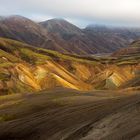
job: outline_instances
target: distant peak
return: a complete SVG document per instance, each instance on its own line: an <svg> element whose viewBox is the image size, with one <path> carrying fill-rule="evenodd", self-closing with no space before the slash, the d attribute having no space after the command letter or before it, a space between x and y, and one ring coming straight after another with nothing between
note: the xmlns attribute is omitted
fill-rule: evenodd
<svg viewBox="0 0 140 140"><path fill-rule="evenodd" d="M24 16L18 15L9 15L11 16L7 16L7 18L26 18Z"/></svg>
<svg viewBox="0 0 140 140"><path fill-rule="evenodd" d="M102 29L107 29L112 27L110 25L110 27L106 25L101 25L103 24L99 25L101 24L91 24L87 26L86 29L90 29L94 28L99 29L97 28Z"/></svg>
<svg viewBox="0 0 140 140"><path fill-rule="evenodd" d="M53 22L53 23L62 23L63 22L63 23L70 23L68 21L62 18L53 18L53 19L49 19L49 20L44 21L44 23L47 23L47 22ZM43 22L42 23L43 23Z"/></svg>
<svg viewBox="0 0 140 140"><path fill-rule="evenodd" d="M1 16L0 19L1 20L11 19L16 20L31 20L23 16L17 15L11 15L9 16Z"/></svg>
<svg viewBox="0 0 140 140"><path fill-rule="evenodd" d="M61 18L54 18L51 20L62 21L67 21L65 19Z"/></svg>

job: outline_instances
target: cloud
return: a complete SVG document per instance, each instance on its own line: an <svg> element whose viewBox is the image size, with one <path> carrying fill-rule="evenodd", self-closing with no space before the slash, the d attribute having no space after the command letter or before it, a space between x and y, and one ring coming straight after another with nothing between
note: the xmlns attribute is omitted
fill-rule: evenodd
<svg viewBox="0 0 140 140"><path fill-rule="evenodd" d="M94 21L95 22L115 23L130 24L136 25L140 24L140 0L4 0L0 0L0 12L2 15L21 14L21 15L34 18L35 20L39 19L43 19L49 17L60 17L76 20L80 22L81 21L86 21L85 23Z"/></svg>

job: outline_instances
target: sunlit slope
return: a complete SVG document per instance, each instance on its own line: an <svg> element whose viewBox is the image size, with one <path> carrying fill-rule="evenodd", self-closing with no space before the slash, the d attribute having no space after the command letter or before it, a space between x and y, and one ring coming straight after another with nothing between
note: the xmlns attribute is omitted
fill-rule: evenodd
<svg viewBox="0 0 140 140"><path fill-rule="evenodd" d="M75 58L73 57L62 55L58 53L51 51L40 49L36 49L26 44L11 40L1 38L0 41L0 86L1 94L6 93L22 92L29 91L40 90L48 88L53 88L59 86L76 89L79 90L87 90L92 88L91 85L90 85L85 82L79 77L72 73L73 69L69 67L67 70L65 67L68 63L66 62L75 61L75 63L89 63L88 60L84 60ZM61 65L62 61L64 63Z"/></svg>
<svg viewBox="0 0 140 140"><path fill-rule="evenodd" d="M140 68L139 61L140 63L139 55L132 57L126 57L128 58L122 56L117 58L115 57L101 58L103 57L83 57L75 55L69 56L71 55L66 55L58 53L57 52L44 49L37 48L23 43L8 39L0 38L0 94L20 93L36 91L47 89L51 89L57 87L63 87L70 88L78 90L83 90L106 89L117 89L121 87L126 83L138 77L139 72ZM124 87L127 88L127 86Z"/></svg>
<svg viewBox="0 0 140 140"><path fill-rule="evenodd" d="M25 44L10 40L4 39L0 39L0 63L1 61L0 68L0 88L2 92L6 92L10 93L15 92L20 92L28 90L30 91L35 90L39 90L49 88L53 88L59 86L76 89L79 90L87 90L91 88L91 86L83 81L67 70L61 65L56 61L70 61L74 60L78 62L82 61L81 59L77 59L70 57L65 56L57 53L39 49L35 49L32 47ZM63 60L58 60L61 59Z"/></svg>

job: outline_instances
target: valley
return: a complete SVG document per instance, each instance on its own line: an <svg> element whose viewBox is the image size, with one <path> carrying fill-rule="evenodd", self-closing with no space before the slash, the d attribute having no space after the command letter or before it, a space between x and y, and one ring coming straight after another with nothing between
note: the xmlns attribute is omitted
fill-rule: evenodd
<svg viewBox="0 0 140 140"><path fill-rule="evenodd" d="M112 27L88 25L86 28L82 29L74 25L63 19L53 19L40 22L36 22L21 16L11 16L7 17L0 17L0 140L130 140L140 140L140 39L140 28L130 28Z"/></svg>

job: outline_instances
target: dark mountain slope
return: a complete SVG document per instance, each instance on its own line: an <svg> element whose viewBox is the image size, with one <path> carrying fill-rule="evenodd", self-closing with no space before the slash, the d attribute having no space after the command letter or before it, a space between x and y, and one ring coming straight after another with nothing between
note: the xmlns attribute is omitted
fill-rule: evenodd
<svg viewBox="0 0 140 140"><path fill-rule="evenodd" d="M61 19L51 19L53 20L44 21L46 22L41 22L40 25L47 29L48 33L49 31L49 36L51 36L53 41L54 39L57 44L58 44L66 50L71 53L82 54L86 55L87 54L92 54L97 53L98 49L99 48L95 48L89 39L84 33L81 29L70 23L65 20Z"/></svg>
<svg viewBox="0 0 140 140"><path fill-rule="evenodd" d="M82 35L83 34L81 29L70 23L63 19L51 19L53 20L48 20L44 22L41 22L40 25L46 28L47 28L48 32L51 33L59 33L62 37L66 35L64 34L76 35L80 35L80 34Z"/></svg>
<svg viewBox="0 0 140 140"><path fill-rule="evenodd" d="M95 53L95 48L91 49L93 48L89 45L89 41L88 38L84 39L79 36L79 34L82 34L81 30L73 25L63 20L59 20L60 23L61 21L62 26L60 26L59 30L63 30L64 27L63 36L61 33L61 35L55 32L49 32L49 34L46 32L48 32L47 29L37 23L34 22L26 18L19 16L11 16L9 17L2 17L0 20L0 37L4 37L20 41L39 47L45 48L57 51L64 53L86 54L91 53ZM77 35L78 33L78 37L75 37L75 33ZM69 30L72 30L70 34L66 34L71 31ZM52 23L55 24L57 20ZM58 28L57 24L56 27L57 28ZM73 33L74 31L74 35Z"/></svg>
<svg viewBox="0 0 140 140"><path fill-rule="evenodd" d="M134 30L118 29L116 32L116 29L105 29L101 27L95 28L91 30L92 29L86 28L85 30L81 30L81 29L64 20L60 19L54 19L47 21L39 23L39 24L28 19L24 17L18 16L11 16L9 17L1 17L0 20L0 37L4 37L24 42L37 47L44 48L57 51L59 52L69 54L67 53L75 54L86 55L98 53L110 53L128 45L129 43L139 36L139 30L133 29Z"/></svg>
<svg viewBox="0 0 140 140"><path fill-rule="evenodd" d="M121 48L127 47L130 43L136 39L138 39L140 35L140 30L133 28L135 29L121 28L111 27L93 26L89 26L85 29L83 30L71 24L64 20L58 19L53 19L43 22L41 22L40 25L41 25L47 29L49 33L53 33L57 34L63 43L64 47L65 45L65 41L67 41L66 44L69 44L69 48L68 46L67 49L70 48L71 52L73 49L77 54L79 50L80 49L89 54L100 53L110 53L115 51ZM59 45L60 42L57 41ZM73 47L74 45L74 49Z"/></svg>
<svg viewBox="0 0 140 140"><path fill-rule="evenodd" d="M140 40L136 40L138 41L133 41L135 42L131 43L129 47L125 48L122 49L112 54L112 56L121 56L126 55L126 56L130 55L134 56L132 55L140 55Z"/></svg>
<svg viewBox="0 0 140 140"><path fill-rule="evenodd" d="M98 26L96 26L90 25L85 28L84 31L90 40L92 40L94 44L96 42L95 46L100 46L100 48L106 52L112 52L122 48L126 47L132 42L135 40L140 38L140 29L131 28L115 27Z"/></svg>
<svg viewBox="0 0 140 140"><path fill-rule="evenodd" d="M32 21L31 20L21 16L12 16L8 17L4 17L0 19L0 36L3 37L14 39L19 41L26 42L26 43L38 46L44 43L47 38L47 30L43 30L41 26L40 28L40 25Z"/></svg>

